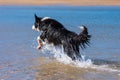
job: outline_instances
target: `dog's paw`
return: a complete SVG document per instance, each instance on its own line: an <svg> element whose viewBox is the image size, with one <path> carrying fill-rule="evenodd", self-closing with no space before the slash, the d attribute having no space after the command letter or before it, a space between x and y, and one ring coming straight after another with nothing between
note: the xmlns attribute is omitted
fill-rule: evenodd
<svg viewBox="0 0 120 80"><path fill-rule="evenodd" d="M39 50L43 47L41 46L39 46L35 49Z"/></svg>

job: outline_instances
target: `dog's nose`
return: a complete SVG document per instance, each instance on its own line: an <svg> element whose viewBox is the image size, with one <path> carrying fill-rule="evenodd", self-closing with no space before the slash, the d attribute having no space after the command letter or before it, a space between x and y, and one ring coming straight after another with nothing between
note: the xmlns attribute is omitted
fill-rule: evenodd
<svg viewBox="0 0 120 80"><path fill-rule="evenodd" d="M36 30L35 26L33 24L32 29L32 30Z"/></svg>

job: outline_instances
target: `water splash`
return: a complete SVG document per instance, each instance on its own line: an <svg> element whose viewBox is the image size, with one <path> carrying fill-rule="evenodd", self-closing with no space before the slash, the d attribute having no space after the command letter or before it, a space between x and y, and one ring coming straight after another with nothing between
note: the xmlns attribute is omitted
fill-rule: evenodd
<svg viewBox="0 0 120 80"><path fill-rule="evenodd" d="M109 65L105 64L99 65L95 65L93 61L90 59L85 59L87 58L83 55L82 54L82 58L79 62L79 60L73 61L69 56L68 58L67 54L65 54L62 46L58 46L56 47L51 44L48 44L44 43L44 45L42 49L39 51L43 53L43 54L46 53L44 54L48 53L46 54L52 54L56 60L62 63L71 65L72 66L83 68L87 68L92 69L103 71L118 72L120 72L120 70L111 68Z"/></svg>
<svg viewBox="0 0 120 80"><path fill-rule="evenodd" d="M44 53L49 53L54 55L54 57L56 60L65 64L69 64L80 67L85 68L87 68L91 66L92 64L93 66L93 63L91 59L86 59L84 55L82 55L82 57L81 61L77 60L74 61L69 57L67 55L64 51L62 46L59 46L55 47L52 45L45 44L45 45L42 49L41 51Z"/></svg>
<svg viewBox="0 0 120 80"><path fill-rule="evenodd" d="M36 48L37 44L36 41L37 41L35 36L32 42L31 47L32 48Z"/></svg>

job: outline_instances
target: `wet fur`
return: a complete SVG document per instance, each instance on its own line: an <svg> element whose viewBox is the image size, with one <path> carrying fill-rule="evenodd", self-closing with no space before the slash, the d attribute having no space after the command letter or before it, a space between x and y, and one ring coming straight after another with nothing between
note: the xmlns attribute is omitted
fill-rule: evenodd
<svg viewBox="0 0 120 80"><path fill-rule="evenodd" d="M64 52L73 60L79 59L79 60L81 59L81 55L79 50L79 46L81 46L81 48L85 48L87 43L87 45L89 45L89 41L91 36L89 35L88 34L87 28L84 26L82 26L83 30L82 31L79 35L74 32L67 30L62 24L55 20L50 18L41 18L35 15L35 21L34 25L36 30L41 31L41 35L39 36L41 40L45 42L47 39L47 43L51 43L55 45L54 46L64 45L63 46Z"/></svg>

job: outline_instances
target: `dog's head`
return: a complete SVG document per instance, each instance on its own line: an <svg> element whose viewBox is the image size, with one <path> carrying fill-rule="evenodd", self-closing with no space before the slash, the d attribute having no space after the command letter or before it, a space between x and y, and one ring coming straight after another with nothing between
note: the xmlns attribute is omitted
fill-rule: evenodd
<svg viewBox="0 0 120 80"><path fill-rule="evenodd" d="M43 31L47 28L50 23L47 22L47 20L51 18L47 17L43 17L45 18L38 17L35 13L35 21L33 26L32 27L33 30L39 31Z"/></svg>

